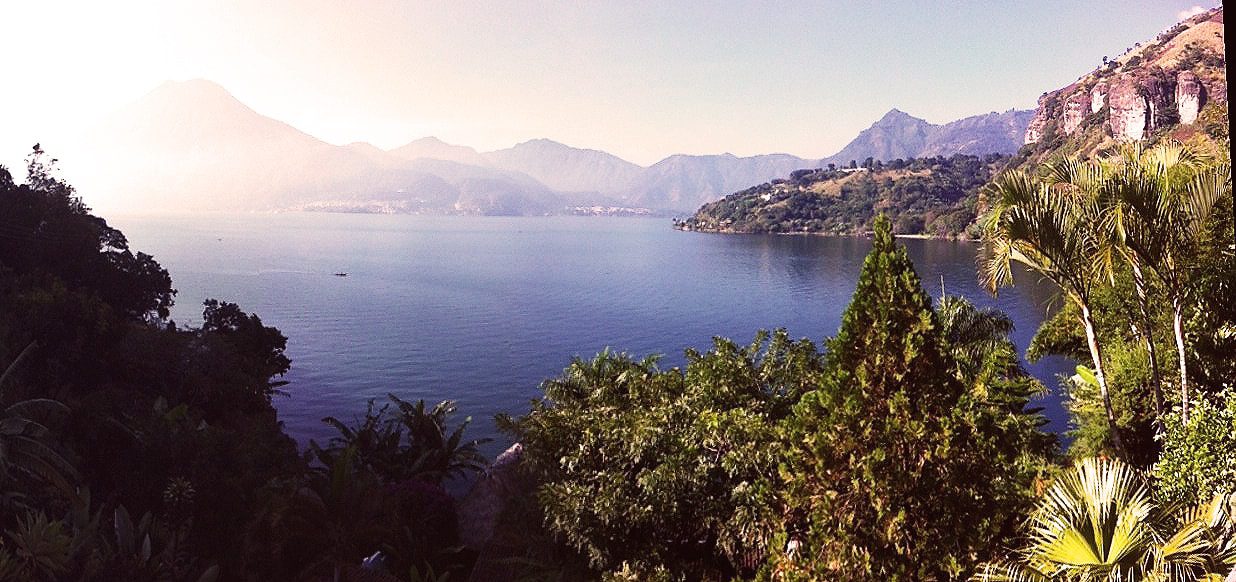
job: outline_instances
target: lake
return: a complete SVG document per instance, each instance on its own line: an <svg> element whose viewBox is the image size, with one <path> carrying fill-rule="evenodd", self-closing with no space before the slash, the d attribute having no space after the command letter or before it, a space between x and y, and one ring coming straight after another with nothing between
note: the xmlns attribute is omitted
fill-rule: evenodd
<svg viewBox="0 0 1236 582"><path fill-rule="evenodd" d="M201 324L202 300L212 297L237 303L288 335L289 396L275 402L289 433L301 441L329 438L333 433L319 419L330 414L346 420L363 413L366 401L393 393L404 399L456 400L461 414L473 416L470 436L496 438L485 452L499 452L508 441L496 432L492 419L498 412L523 413L544 379L558 375L573 356L590 357L606 347L639 355L664 354L663 366L682 365L684 347L707 348L715 335L748 344L758 329L787 328L791 336L820 341L836 333L870 240L808 236L702 234L674 231L667 219L575 217L485 217L288 213L231 215L119 216L108 221L127 235L133 248L153 255L171 273L178 295L172 318L180 324ZM975 243L902 238L930 295L938 298L942 280L948 292L1008 312L1016 323L1015 343L1023 351L1040 322L1057 303L1052 288L1021 271L1017 286L992 297L980 289L975 276ZM1053 357L1029 368L1055 391L1055 375L1072 368L1068 361ZM1053 431L1065 429L1065 415L1055 394L1043 401Z"/></svg>

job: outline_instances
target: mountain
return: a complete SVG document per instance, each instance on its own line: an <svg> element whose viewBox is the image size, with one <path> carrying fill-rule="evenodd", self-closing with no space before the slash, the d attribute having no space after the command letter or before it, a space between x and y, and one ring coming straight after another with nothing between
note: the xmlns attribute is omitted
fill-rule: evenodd
<svg viewBox="0 0 1236 582"><path fill-rule="evenodd" d="M745 157L737 157L729 153L718 155L673 155L644 170L629 190L627 196L632 203L653 208L683 210L697 208L701 204L718 198L726 193L780 176L801 168L814 166L816 162L785 154L775 154Z"/></svg>
<svg viewBox="0 0 1236 582"><path fill-rule="evenodd" d="M884 161L934 156L1008 154L1017 152L1032 112L1015 110L974 116L942 125L935 125L894 108L861 133L838 153L820 160L805 159L786 154L774 154L739 158L729 154L706 156L673 155L646 169L626 194L632 203L655 208L683 210L716 200L728 193L783 177L796 170L823 168L831 164L844 167L851 161L861 163L868 158Z"/></svg>
<svg viewBox="0 0 1236 582"><path fill-rule="evenodd" d="M965 233L980 207L977 192L994 173L1013 167L1031 168L1044 160L1064 155L1090 156L1131 140L1149 144L1165 139L1191 142L1219 154L1229 143L1223 14L1221 6L1185 20L1111 61L1104 57L1102 66L1063 88L1043 93L1034 112L1012 111L975 116L938 126L893 109L837 154L820 161L847 166L849 160L875 159L859 168L800 170L702 206L691 218L678 223L680 229L722 232L811 232L845 234L863 232L877 211L891 216L899 233L955 236ZM1016 136L1023 135L1024 146L1018 149ZM1015 152L1014 156L996 157L989 155Z"/></svg>
<svg viewBox="0 0 1236 582"><path fill-rule="evenodd" d="M431 136L416 140L398 148L388 150L391 155L407 160L424 159L430 159L450 161L479 166L485 166L489 165L488 161L474 149L470 147L449 144Z"/></svg>
<svg viewBox="0 0 1236 582"><path fill-rule="evenodd" d="M535 139L518 144L514 147L485 153L484 158L495 167L526 174L536 179L553 189L564 192L590 192L606 194L617 194L625 192L642 171L642 167L605 152L596 150L575 148L547 139Z"/></svg>
<svg viewBox="0 0 1236 582"><path fill-rule="evenodd" d="M958 153L971 155L1010 154L1017 152L1021 145L1023 136L1033 112L1016 110L972 116L942 125L932 124L894 108L849 143L839 152L822 160L822 166L831 163L844 167L851 161L862 162L868 157L883 161L935 156L950 156Z"/></svg>
<svg viewBox="0 0 1236 582"><path fill-rule="evenodd" d="M839 165L845 165L852 160L862 163L868 156L878 160L889 160L914 157L926 147L928 136L935 126L924 120L912 116L894 108L868 128L864 130L840 151L826 159Z"/></svg>
<svg viewBox="0 0 1236 582"><path fill-rule="evenodd" d="M551 190L528 176L502 170L434 159L406 159L362 142L336 147L250 109L218 85L206 80L166 83L100 124L72 156L93 163L76 165L73 179L88 196L87 202L130 211L205 210L344 209L354 211L447 212L502 214L540 214L561 211L562 200Z"/></svg>
<svg viewBox="0 0 1236 582"><path fill-rule="evenodd" d="M1199 140L1220 148L1216 141L1228 138L1228 109L1223 11L1221 6L1190 18L1161 33L1154 40L1137 44L1115 59L1104 58L1100 66L1063 88L1043 93L1024 137L1025 147L1019 160L1019 165L1032 165L1061 153L1087 156L1126 141L1141 140L1151 143L1167 138L1180 141Z"/></svg>
<svg viewBox="0 0 1236 582"><path fill-rule="evenodd" d="M66 158L92 161L73 176L85 192L100 196L104 206L132 210L266 210L300 208L338 211L533 214L565 212L576 207L600 207L635 213L689 211L732 192L797 171L874 158L879 160L965 153L1014 152L1029 113L1014 111L977 116L938 126L893 109L835 155L820 161L782 154L739 157L732 155L673 155L645 168L603 151L576 148L544 138L485 153L427 136L386 152L364 141L336 147L252 110L215 83L198 80L166 83L107 120L97 130L82 153L66 152Z"/></svg>
<svg viewBox="0 0 1236 582"><path fill-rule="evenodd" d="M991 154L1012 154L1017 152L1021 146L1025 131L1035 112L1028 110L1010 110L1002 113L993 112L969 117L942 125L933 127L923 148L916 153L915 157L940 156L950 156L957 153L980 156Z"/></svg>

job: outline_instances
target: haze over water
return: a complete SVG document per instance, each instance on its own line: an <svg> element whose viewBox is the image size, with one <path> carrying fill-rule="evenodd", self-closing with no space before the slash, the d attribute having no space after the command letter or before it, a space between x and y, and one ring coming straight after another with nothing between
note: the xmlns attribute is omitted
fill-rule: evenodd
<svg viewBox="0 0 1236 582"><path fill-rule="evenodd" d="M169 271L179 292L172 317L179 323L201 324L201 302L208 297L235 302L288 335L290 396L274 402L290 434L302 441L333 436L320 419L328 414L348 420L363 413L366 401L391 392L405 399L456 400L462 417L473 416L470 436L498 439L486 451L494 454L508 443L493 427L493 414L525 412L541 381L559 374L573 356L590 357L606 347L639 355L664 354L663 367L683 365L683 348L707 349L714 335L749 344L758 329L787 328L792 338L807 337L818 343L836 333L870 243L867 239L768 235L714 235L673 231L665 219L570 217L518 218L288 213L274 214L113 217L108 221L126 234L134 248L153 254ZM993 298L979 288L974 272L976 244L966 242L903 239L929 294L939 297L941 276L948 292L1006 311L1017 324L1014 340L1022 353L1054 299L1051 289L1021 270L1016 286ZM1071 368L1070 362L1054 357L1029 368L1055 392L1055 375ZM1065 415L1054 393L1043 402L1054 431L1063 431Z"/></svg>

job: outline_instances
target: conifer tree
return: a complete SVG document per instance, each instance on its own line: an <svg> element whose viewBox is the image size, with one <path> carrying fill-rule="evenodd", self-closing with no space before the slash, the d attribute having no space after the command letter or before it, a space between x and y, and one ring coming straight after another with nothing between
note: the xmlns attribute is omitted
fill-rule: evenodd
<svg viewBox="0 0 1236 582"><path fill-rule="evenodd" d="M789 448L782 471L786 484L787 529L783 555L774 556L767 573L780 580L933 580L957 578L974 567L976 557L989 553L991 544L1014 526L1018 510L1028 505L1034 462L1016 449L1025 441L1012 431L992 420L1002 413L992 398L972 392L954 373L955 363L945 347L935 313L905 250L894 242L889 221L882 216L876 221L873 247L863 266L855 292L836 337L829 341L823 385L803 397L784 427Z"/></svg>

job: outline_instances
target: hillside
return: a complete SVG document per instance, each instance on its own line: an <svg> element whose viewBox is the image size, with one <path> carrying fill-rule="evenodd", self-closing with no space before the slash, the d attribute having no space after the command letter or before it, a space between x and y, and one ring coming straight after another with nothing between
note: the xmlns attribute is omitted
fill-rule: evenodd
<svg viewBox="0 0 1236 582"><path fill-rule="evenodd" d="M788 179L779 179L732 194L721 200L705 205L686 221L676 222L676 227L686 230L733 233L815 233L841 235L867 233L875 216L882 213L892 219L895 233L938 236L963 236L974 217L979 191L1009 159L995 155L980 157L959 154L951 157L916 158L885 163L877 161L863 167L802 170L791 173Z"/></svg>
<svg viewBox="0 0 1236 582"><path fill-rule="evenodd" d="M924 148L918 152L915 157L947 156L956 153L981 156L989 154L1013 154L1021 147L1025 131L1035 112L1027 110L1011 110L1000 113L994 112L965 118L939 126L932 131Z"/></svg>
<svg viewBox="0 0 1236 582"><path fill-rule="evenodd" d="M562 192L585 192L609 194L623 193L639 175L644 168L603 151L571 147L548 139L534 139L516 145L510 148L483 153L484 160L495 167L529 175L552 189Z"/></svg>
<svg viewBox="0 0 1236 582"><path fill-rule="evenodd" d="M472 147L449 144L435 137L428 136L388 151L392 155L405 160L428 159L442 160L480 166L485 166L489 165L488 161Z"/></svg>
<svg viewBox="0 0 1236 582"><path fill-rule="evenodd" d="M993 174L1005 168L1031 168L1048 159L1065 155L1091 156L1135 139L1151 144L1163 139L1191 142L1216 152L1228 143L1228 113L1222 7L1191 17L1113 60L1103 56L1103 65L1066 87L1042 94L1035 112L1013 111L977 116L938 126L893 109L837 154L821 161L830 169L798 170L783 178L731 194L720 201L704 205L689 219L675 223L681 229L717 232L798 232L849 234L865 232L875 215L882 212L893 218L897 233L942 236L963 236L979 210L978 191ZM960 152L974 154L1013 152L1013 139L1023 130L1025 143L1012 158L932 157ZM889 163L891 158L922 156L907 162ZM863 167L836 169L857 160Z"/></svg>
<svg viewBox="0 0 1236 582"><path fill-rule="evenodd" d="M1220 6L1186 20L1160 34L1151 41L1136 45L1115 59L1104 58L1100 66L1069 85L1042 95L1025 135L1025 145L1015 162L1018 166L1029 167L1058 155L1069 154L1088 156L1112 148L1121 142L1141 140L1149 144L1168 138L1184 142L1202 142L1213 148L1228 137L1228 107L1223 10Z"/></svg>
<svg viewBox="0 0 1236 582"><path fill-rule="evenodd" d="M900 158L911 158L924 149L933 124L894 108L871 126L864 130L841 150L826 159L836 163L844 164L851 160L861 162L868 157L884 161Z"/></svg>
<svg viewBox="0 0 1236 582"><path fill-rule="evenodd" d="M785 154L774 154L744 157L738 157L731 154L715 155L673 155L653 165L642 172L628 192L628 198L638 205L678 210L692 209L741 188L785 175L796 169L814 166L816 162Z"/></svg>

